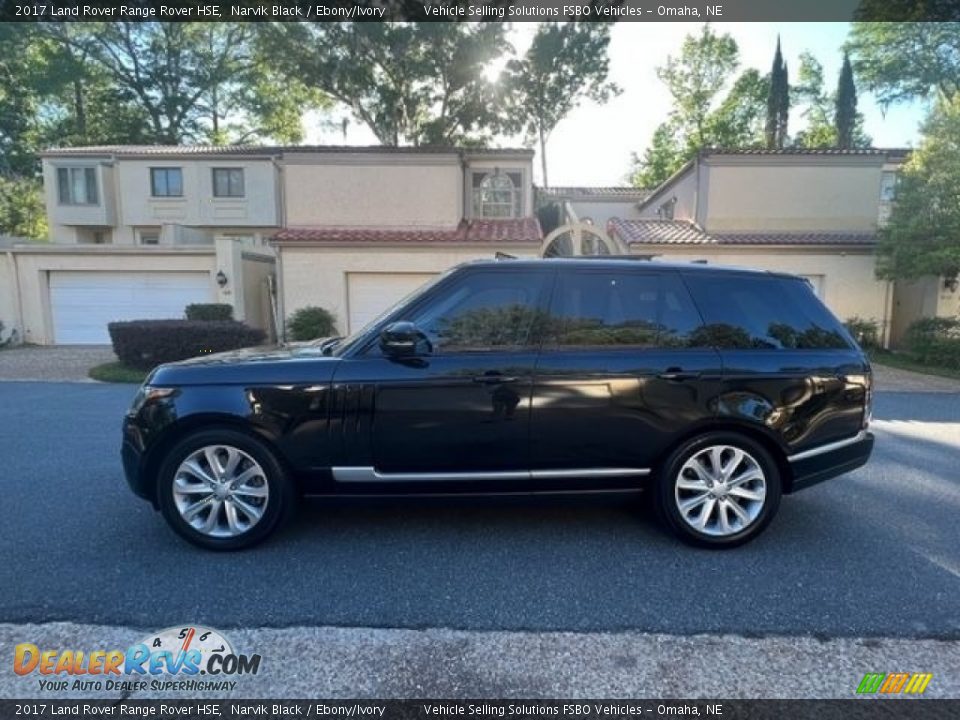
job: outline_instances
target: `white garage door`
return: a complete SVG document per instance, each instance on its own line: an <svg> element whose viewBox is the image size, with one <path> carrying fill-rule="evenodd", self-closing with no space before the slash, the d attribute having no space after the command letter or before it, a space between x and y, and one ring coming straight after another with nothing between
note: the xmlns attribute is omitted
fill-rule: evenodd
<svg viewBox="0 0 960 720"><path fill-rule="evenodd" d="M356 332L387 309L424 284L435 278L435 274L419 273L348 273L347 279L349 310L349 332Z"/></svg>
<svg viewBox="0 0 960 720"><path fill-rule="evenodd" d="M107 323L121 320L183 318L186 304L211 302L212 294L209 274L202 272L64 272L54 271L49 276L50 298L54 332L54 342L58 344L110 344Z"/></svg>

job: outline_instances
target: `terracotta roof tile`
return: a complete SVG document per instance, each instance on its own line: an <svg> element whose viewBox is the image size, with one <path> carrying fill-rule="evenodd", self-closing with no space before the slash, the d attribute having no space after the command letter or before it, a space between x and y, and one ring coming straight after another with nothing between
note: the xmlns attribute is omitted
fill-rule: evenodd
<svg viewBox="0 0 960 720"><path fill-rule="evenodd" d="M625 200L640 200L649 195L651 191L627 186L610 186L582 187L567 186L563 187L556 187L538 188L538 192L546 196L573 198L586 198L609 197L621 198Z"/></svg>
<svg viewBox="0 0 960 720"><path fill-rule="evenodd" d="M463 220L457 227L438 228L331 227L314 227L288 228L280 231L271 238L273 243L366 244L451 244L520 243L539 244L542 240L542 232L538 221L533 218L492 220Z"/></svg>
<svg viewBox="0 0 960 720"><path fill-rule="evenodd" d="M717 155L721 154L728 155L862 155L873 156L878 155L902 157L910 154L911 148L851 148L847 149L832 147L826 148L787 148L777 149L755 148L708 148L701 150L701 155Z"/></svg>
<svg viewBox="0 0 960 720"><path fill-rule="evenodd" d="M650 219L628 220L613 218L608 225L608 231L614 234L629 245L691 244L735 245L870 246L876 243L876 233L862 232L775 232L753 233L718 233L708 234L692 222L680 220L666 220Z"/></svg>
<svg viewBox="0 0 960 720"><path fill-rule="evenodd" d="M622 240L628 244L707 244L713 242L712 238L692 222L654 219L632 220L625 220L618 218L612 218L608 225L608 232L615 234Z"/></svg>
<svg viewBox="0 0 960 720"><path fill-rule="evenodd" d="M877 240L876 233L836 232L793 232L789 233L732 233L714 234L713 237L718 244L745 245L875 245Z"/></svg>
<svg viewBox="0 0 960 720"><path fill-rule="evenodd" d="M284 145L103 145L54 148L46 149L40 154L51 156L91 156L95 155L148 156L263 155L281 155L285 153L365 153L416 154L454 154L469 155L486 154L510 156L529 156L533 154L531 150L519 148L462 148L446 146L396 146Z"/></svg>

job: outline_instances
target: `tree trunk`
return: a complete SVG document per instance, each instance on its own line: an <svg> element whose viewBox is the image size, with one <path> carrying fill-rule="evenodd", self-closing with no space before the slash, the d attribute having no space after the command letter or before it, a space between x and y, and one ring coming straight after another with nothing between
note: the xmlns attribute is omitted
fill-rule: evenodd
<svg viewBox="0 0 960 720"><path fill-rule="evenodd" d="M538 128L540 152L541 158L543 188L549 187L547 168L546 147L545 149L546 142L542 124Z"/></svg>
<svg viewBox="0 0 960 720"><path fill-rule="evenodd" d="M87 135L87 128L82 80L77 76L73 81L76 126L79 137L86 143Z"/></svg>

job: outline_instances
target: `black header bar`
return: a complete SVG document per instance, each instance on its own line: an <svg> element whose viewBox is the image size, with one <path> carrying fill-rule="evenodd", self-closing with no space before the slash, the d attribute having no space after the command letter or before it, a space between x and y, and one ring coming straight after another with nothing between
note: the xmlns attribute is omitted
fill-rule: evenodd
<svg viewBox="0 0 960 720"><path fill-rule="evenodd" d="M918 700L882 699L836 700L507 700L282 700L272 699L216 700L201 699L141 700L122 699L102 700L0 700L0 716L6 720L18 718L69 718L73 720L177 717L189 720L248 720L252 717L275 718L315 718L326 720L446 720L453 718L476 720L654 720L693 717L712 720L905 720L945 720L960 717L960 700Z"/></svg>
<svg viewBox="0 0 960 720"><path fill-rule="evenodd" d="M312 0L236 0L232 2L196 0L0 0L0 22L77 21L183 21L187 22L290 21L313 22L338 21L484 21L529 22L557 20L657 22L752 22L847 21L856 20L902 22L907 21L960 21L960 0Z"/></svg>

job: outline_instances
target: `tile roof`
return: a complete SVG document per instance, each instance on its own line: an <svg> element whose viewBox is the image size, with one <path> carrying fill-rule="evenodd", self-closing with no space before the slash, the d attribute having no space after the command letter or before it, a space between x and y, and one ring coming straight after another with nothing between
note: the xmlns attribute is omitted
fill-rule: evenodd
<svg viewBox="0 0 960 720"><path fill-rule="evenodd" d="M755 148L707 148L700 151L702 155L717 155L721 154L736 155L861 155L874 156L878 155L903 156L910 154L911 148L852 148L848 149L830 147L826 148L787 148L777 149Z"/></svg>
<svg viewBox="0 0 960 720"><path fill-rule="evenodd" d="M608 231L630 245L651 245L672 244L695 245L786 245L809 246L873 246L876 242L876 234L867 232L813 232L707 233L694 223L682 220L664 220L654 219L626 220L615 218L608 223Z"/></svg>
<svg viewBox="0 0 960 720"><path fill-rule="evenodd" d="M876 233L840 232L791 232L789 233L728 233L716 234L712 236L718 244L741 245L863 245L868 246L876 244Z"/></svg>
<svg viewBox="0 0 960 720"><path fill-rule="evenodd" d="M457 154L466 155L487 154L509 156L532 156L533 151L521 148L462 148L446 146L390 146L294 145L107 145L54 148L46 149L40 155L53 156L90 156L94 155L157 156L171 155L182 156L226 155L281 155L285 153L340 153Z"/></svg>
<svg viewBox="0 0 960 720"><path fill-rule="evenodd" d="M537 188L538 192L544 195L556 197L579 198L587 198L608 197L621 198L625 200L639 200L645 198L652 191L628 186L609 186L587 187L564 186L562 187L553 187Z"/></svg>
<svg viewBox="0 0 960 720"><path fill-rule="evenodd" d="M453 244L520 243L539 244L542 240L542 231L536 218L506 219L463 220L457 227L438 228L335 227L331 226L292 228L281 230L272 237L271 241L275 243L368 244Z"/></svg>
<svg viewBox="0 0 960 720"><path fill-rule="evenodd" d="M677 220L645 219L641 220L625 220L618 218L612 218L608 224L608 232L615 234L622 240L628 244L709 244L714 240L693 222Z"/></svg>

